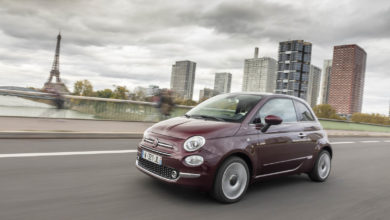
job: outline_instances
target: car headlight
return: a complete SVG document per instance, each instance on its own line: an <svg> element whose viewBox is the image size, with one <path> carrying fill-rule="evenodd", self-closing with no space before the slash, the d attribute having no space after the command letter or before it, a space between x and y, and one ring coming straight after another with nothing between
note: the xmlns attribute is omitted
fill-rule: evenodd
<svg viewBox="0 0 390 220"><path fill-rule="evenodd" d="M185 163L190 166L199 166L203 164L204 160L205 159L201 156L197 155L192 155L185 158Z"/></svg>
<svg viewBox="0 0 390 220"><path fill-rule="evenodd" d="M184 149L189 152L192 152L197 150L204 146L205 142L206 142L204 137L200 136L193 136L186 140L184 144Z"/></svg>

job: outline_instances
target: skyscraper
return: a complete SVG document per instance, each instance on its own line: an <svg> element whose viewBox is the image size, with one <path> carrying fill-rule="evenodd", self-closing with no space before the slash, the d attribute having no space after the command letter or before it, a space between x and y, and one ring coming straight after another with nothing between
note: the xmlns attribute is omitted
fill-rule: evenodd
<svg viewBox="0 0 390 220"><path fill-rule="evenodd" d="M306 99L307 95L308 77L310 68L312 45L310 42L306 42L302 40L292 40L292 41L279 42L278 66L277 79L276 89L276 93L283 94L287 94Z"/></svg>
<svg viewBox="0 0 390 220"><path fill-rule="evenodd" d="M329 90L330 79L332 66L332 60L330 59L328 60L324 60L323 69L322 85L321 94L321 104L328 104Z"/></svg>
<svg viewBox="0 0 390 220"><path fill-rule="evenodd" d="M210 98L219 94L219 92L213 89L207 88L202 89L204 90L200 90L199 97L199 101L202 101L206 99Z"/></svg>
<svg viewBox="0 0 390 220"><path fill-rule="evenodd" d="M334 46L332 69L330 78L329 91L328 104L332 105L336 110L337 113L349 115L357 112L361 112L362 106L363 93L365 78L366 58L367 54L362 48L357 45L354 44L350 45Z"/></svg>
<svg viewBox="0 0 390 220"><path fill-rule="evenodd" d="M274 93L276 81L276 74L277 64L275 59L267 57L258 58L258 49L256 46L255 50L254 57L255 58L245 59L244 66L244 71L243 80L242 91L255 92L265 92Z"/></svg>
<svg viewBox="0 0 390 220"><path fill-rule="evenodd" d="M307 100L311 107L313 107L318 104L317 103L320 90L321 74L321 70L320 68L313 65L310 65L309 79L308 81Z"/></svg>
<svg viewBox="0 0 390 220"><path fill-rule="evenodd" d="M214 88L214 90L218 91L220 93L229 93L231 89L231 85L232 75L233 74L229 73L223 72L225 73L215 73Z"/></svg>
<svg viewBox="0 0 390 220"><path fill-rule="evenodd" d="M171 81L170 84L171 88L175 93L178 97L186 99L192 99L194 86L195 76L196 67L196 63L191 61L185 60L187 61L176 61L176 62L172 67Z"/></svg>

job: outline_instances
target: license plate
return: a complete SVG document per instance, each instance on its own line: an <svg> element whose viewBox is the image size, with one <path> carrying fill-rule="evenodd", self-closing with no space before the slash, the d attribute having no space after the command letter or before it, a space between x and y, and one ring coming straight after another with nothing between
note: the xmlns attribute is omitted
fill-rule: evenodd
<svg viewBox="0 0 390 220"><path fill-rule="evenodd" d="M162 157L157 155L144 150L142 150L142 158L149 161L159 165L162 165Z"/></svg>

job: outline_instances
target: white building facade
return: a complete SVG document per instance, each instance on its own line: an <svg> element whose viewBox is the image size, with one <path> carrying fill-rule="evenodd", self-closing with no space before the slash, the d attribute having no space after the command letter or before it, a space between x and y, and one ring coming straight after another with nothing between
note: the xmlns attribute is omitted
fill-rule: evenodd
<svg viewBox="0 0 390 220"><path fill-rule="evenodd" d="M316 106L317 104L318 99L320 91L321 74L321 70L320 68L313 65L310 65L309 77L308 82L307 97L307 101L310 105L312 107Z"/></svg>
<svg viewBox="0 0 390 220"><path fill-rule="evenodd" d="M214 90L215 90L219 93L230 93L231 89L232 74L230 73L225 72L221 73L215 73L214 86Z"/></svg>
<svg viewBox="0 0 390 220"><path fill-rule="evenodd" d="M243 80L242 91L247 92L261 92L274 93L276 85L277 62L274 58L266 57L258 58L258 48L256 48L254 58L249 59L245 59Z"/></svg>

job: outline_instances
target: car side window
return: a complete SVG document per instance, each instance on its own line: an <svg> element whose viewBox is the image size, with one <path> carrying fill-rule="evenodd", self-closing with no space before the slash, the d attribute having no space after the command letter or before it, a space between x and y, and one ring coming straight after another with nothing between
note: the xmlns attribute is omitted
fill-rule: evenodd
<svg viewBox="0 0 390 220"><path fill-rule="evenodd" d="M260 109L258 113L258 117L260 117L262 123L265 123L265 117L269 115L275 115L280 117L284 121L281 123L288 122L297 122L297 118L293 102L291 99L283 98L274 98L276 99L272 99L263 105L261 109Z"/></svg>
<svg viewBox="0 0 390 220"><path fill-rule="evenodd" d="M298 120L299 121L314 121L314 118L311 112L307 107L307 106L300 102L294 100L294 102L296 109Z"/></svg>

